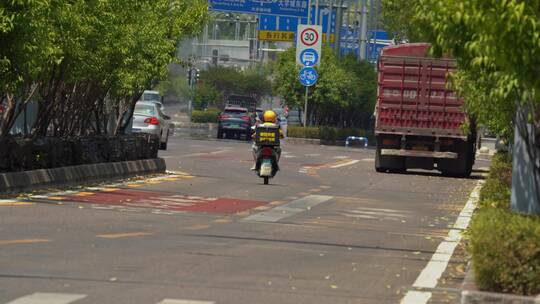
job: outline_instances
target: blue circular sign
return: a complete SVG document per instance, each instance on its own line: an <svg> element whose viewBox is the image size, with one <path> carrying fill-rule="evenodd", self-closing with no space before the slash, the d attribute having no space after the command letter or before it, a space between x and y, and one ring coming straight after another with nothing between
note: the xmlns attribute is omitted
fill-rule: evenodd
<svg viewBox="0 0 540 304"><path fill-rule="evenodd" d="M312 67L305 67L300 70L299 77L300 81L303 86L312 86L317 82L318 76L317 71Z"/></svg>
<svg viewBox="0 0 540 304"><path fill-rule="evenodd" d="M300 60L303 65L307 67L315 66L318 62L319 60L319 56L318 52L314 49L313 48L309 48L304 50L300 53Z"/></svg>

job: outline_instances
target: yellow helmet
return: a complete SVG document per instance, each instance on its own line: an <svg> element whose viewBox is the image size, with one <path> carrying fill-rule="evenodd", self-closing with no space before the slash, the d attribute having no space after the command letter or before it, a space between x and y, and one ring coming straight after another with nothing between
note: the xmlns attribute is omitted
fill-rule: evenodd
<svg viewBox="0 0 540 304"><path fill-rule="evenodd" d="M275 112L271 110L268 110L264 112L263 116L263 120L264 122L268 122L275 123L276 121L277 116Z"/></svg>

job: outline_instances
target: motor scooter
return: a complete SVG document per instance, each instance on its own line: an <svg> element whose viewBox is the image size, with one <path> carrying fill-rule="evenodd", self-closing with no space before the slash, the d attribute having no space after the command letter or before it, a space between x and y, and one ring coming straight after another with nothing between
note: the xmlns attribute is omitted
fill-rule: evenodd
<svg viewBox="0 0 540 304"><path fill-rule="evenodd" d="M257 148L256 166L255 168L258 176L264 179L264 183L265 185L269 184L269 180L275 176L279 170L279 166L278 164L280 156L278 151L280 148L280 138L279 127L264 127L258 126L255 130L255 144Z"/></svg>

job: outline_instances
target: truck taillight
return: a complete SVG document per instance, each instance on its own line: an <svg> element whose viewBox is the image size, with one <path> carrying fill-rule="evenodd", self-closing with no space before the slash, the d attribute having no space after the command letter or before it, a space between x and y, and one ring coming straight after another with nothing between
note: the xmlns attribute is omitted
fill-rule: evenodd
<svg viewBox="0 0 540 304"><path fill-rule="evenodd" d="M223 114L219 116L219 119L227 119L231 117L228 115Z"/></svg>
<svg viewBox="0 0 540 304"><path fill-rule="evenodd" d="M395 139L383 139L382 144L385 146L395 146L400 144L399 140Z"/></svg>
<svg viewBox="0 0 540 304"><path fill-rule="evenodd" d="M151 117L146 119L145 118L144 123L152 125L159 125L159 120L155 117Z"/></svg>

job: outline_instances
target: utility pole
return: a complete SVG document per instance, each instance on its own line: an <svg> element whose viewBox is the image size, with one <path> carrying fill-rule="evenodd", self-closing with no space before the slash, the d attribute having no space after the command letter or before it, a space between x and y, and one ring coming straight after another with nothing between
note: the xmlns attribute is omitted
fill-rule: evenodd
<svg viewBox="0 0 540 304"><path fill-rule="evenodd" d="M239 40L240 39L239 35L240 37L240 17L238 16L236 16L235 21L235 40Z"/></svg>
<svg viewBox="0 0 540 304"><path fill-rule="evenodd" d="M335 30L336 35L335 39L334 48L339 57L341 54L341 31L343 16L343 0L338 0L337 5L337 13L336 17Z"/></svg>
<svg viewBox="0 0 540 304"><path fill-rule="evenodd" d="M304 112L303 119L304 117L304 122L303 126L305 127L307 126L308 112L308 104L309 92L309 88L307 85L305 88L305 97ZM308 0L308 13L307 24L310 25L311 25L311 0ZM318 0L316 0L317 2L317 7L318 5ZM318 12L316 11L315 11L316 13Z"/></svg>
<svg viewBox="0 0 540 304"><path fill-rule="evenodd" d="M362 7L361 11L362 17L361 21L360 42L359 47L360 45L360 50L359 59L364 60L366 59L366 55L367 35L367 0L362 0Z"/></svg>
<svg viewBox="0 0 540 304"><path fill-rule="evenodd" d="M327 23L327 44L330 45L331 43L332 25L332 18L333 14L334 0L331 0L330 2L329 9L329 13Z"/></svg>

